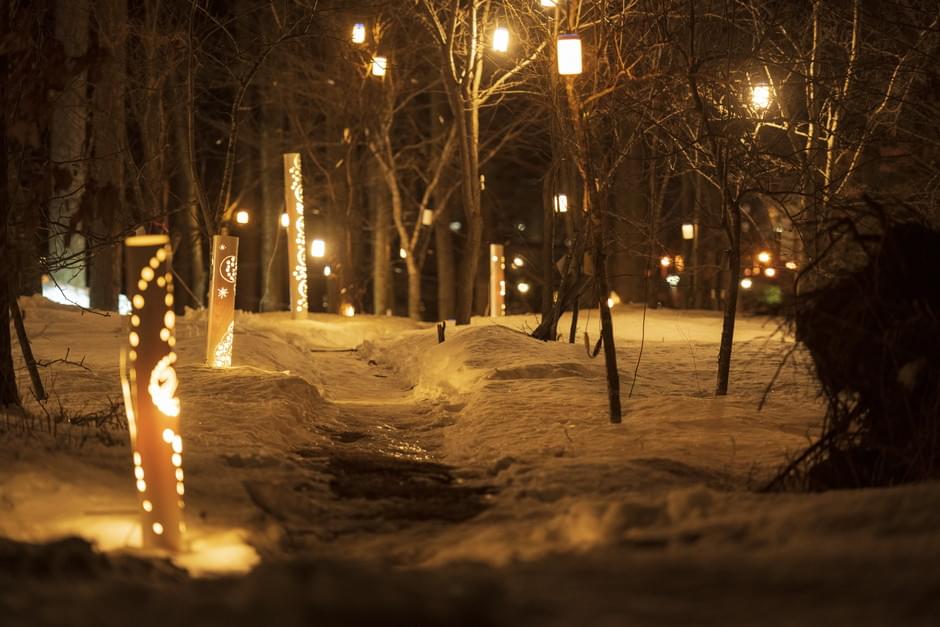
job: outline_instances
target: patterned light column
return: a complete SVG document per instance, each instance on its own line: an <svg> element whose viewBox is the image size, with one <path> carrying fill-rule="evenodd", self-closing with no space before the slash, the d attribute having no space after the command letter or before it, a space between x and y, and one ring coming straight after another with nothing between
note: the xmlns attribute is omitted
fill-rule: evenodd
<svg viewBox="0 0 940 627"><path fill-rule="evenodd" d="M211 288L209 298L206 363L213 368L231 367L234 327L234 309L236 288L238 249L238 237L217 234L213 239Z"/></svg>
<svg viewBox="0 0 940 627"><path fill-rule="evenodd" d="M178 380L174 365L176 361L175 347L172 275L170 269L171 248L166 235L146 235L127 238L126 243L126 261L127 293L133 306L130 320L129 347L121 374L132 447L136 484L142 509L143 546L175 551L181 550L184 527L182 520L183 497L182 440L179 432L180 405L177 393Z"/></svg>
<svg viewBox="0 0 940 627"><path fill-rule="evenodd" d="M304 201L301 157L300 153L287 153L283 155L285 190L285 206L288 217L288 267L290 274L290 302L293 319L306 318L308 308L307 289L307 266L304 221Z"/></svg>
<svg viewBox="0 0 940 627"><path fill-rule="evenodd" d="M491 317L497 317L505 315L505 267L504 246L501 244L490 244L490 295L489 300Z"/></svg>

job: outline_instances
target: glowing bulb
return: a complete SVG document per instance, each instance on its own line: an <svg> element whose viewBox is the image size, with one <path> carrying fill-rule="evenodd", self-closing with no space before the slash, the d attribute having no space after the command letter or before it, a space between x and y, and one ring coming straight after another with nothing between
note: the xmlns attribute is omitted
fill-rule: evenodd
<svg viewBox="0 0 940 627"><path fill-rule="evenodd" d="M285 228L289 227L290 219L288 213L287 214L286 212L281 214L280 219L280 225Z"/></svg>
<svg viewBox="0 0 940 627"><path fill-rule="evenodd" d="M614 299L612 298L608 298L607 300L607 304L608 308L612 308L615 304Z"/></svg>
<svg viewBox="0 0 940 627"><path fill-rule="evenodd" d="M331 266L330 265L326 265L323 269L323 275L327 277L331 276L332 272Z"/></svg>
<svg viewBox="0 0 940 627"><path fill-rule="evenodd" d="M766 275L769 279L770 278L774 277L776 275L776 271L773 267L769 267L764 270L765 277Z"/></svg>
<svg viewBox="0 0 940 627"><path fill-rule="evenodd" d="M249 213L245 210L239 210L236 214L235 219L238 224L247 224L249 221Z"/></svg>
<svg viewBox="0 0 940 627"><path fill-rule="evenodd" d="M758 261L761 263L766 264L770 262L772 257L770 253L766 251L761 251L757 256Z"/></svg>
<svg viewBox="0 0 940 627"><path fill-rule="evenodd" d="M568 200L566 194L556 194L554 198L554 208L556 213L566 213L568 210Z"/></svg>
<svg viewBox="0 0 940 627"><path fill-rule="evenodd" d="M365 24L361 23L357 23L353 26L352 35L352 42L357 44L361 44L365 42L366 38L366 28Z"/></svg>
<svg viewBox="0 0 940 627"><path fill-rule="evenodd" d="M407 251L404 247L400 247L399 252L399 256L402 260L403 259L407 258Z"/></svg>
<svg viewBox="0 0 940 627"><path fill-rule="evenodd" d="M694 233L695 229L693 224L686 223L682 225L682 236L684 240L690 240L694 239Z"/></svg>
<svg viewBox="0 0 940 627"><path fill-rule="evenodd" d="M311 244L310 253L312 257L317 258L323 258L326 252L325 241L321 239L314 239Z"/></svg>
<svg viewBox="0 0 940 627"><path fill-rule="evenodd" d="M744 289L746 290L751 288L753 284L753 280L749 278L745 278L740 281L740 286Z"/></svg>
<svg viewBox="0 0 940 627"><path fill-rule="evenodd" d="M796 262L790 261L789 261L785 263L785 267L789 270L796 270L798 266Z"/></svg>
<svg viewBox="0 0 940 627"><path fill-rule="evenodd" d="M769 86L764 84L758 84L753 87L751 91L751 102L753 107L759 110L763 110L768 108L770 104L771 94Z"/></svg>
<svg viewBox="0 0 940 627"><path fill-rule="evenodd" d="M530 285L526 282L520 282L517 284L517 288L520 293L524 294L528 293L530 289Z"/></svg>
<svg viewBox="0 0 940 627"><path fill-rule="evenodd" d="M519 256L515 256L512 261L512 266L516 268L520 268L524 266L524 260L523 258Z"/></svg>
<svg viewBox="0 0 940 627"><path fill-rule="evenodd" d="M665 267L669 267L672 263L672 259L668 256L663 256L660 260L660 262L661 266Z"/></svg>
<svg viewBox="0 0 940 627"><path fill-rule="evenodd" d="M508 51L509 43L509 32L507 28L503 27L497 27L494 32L493 37L493 50L495 51L504 53Z"/></svg>
<svg viewBox="0 0 940 627"><path fill-rule="evenodd" d="M375 56L372 60L371 67L371 71L372 75L381 77L386 75L387 67L387 58L383 56Z"/></svg>
<svg viewBox="0 0 940 627"><path fill-rule="evenodd" d="M557 45L557 49L558 71L560 75L579 75L582 71L582 57L581 40L577 34L563 34L558 36Z"/></svg>

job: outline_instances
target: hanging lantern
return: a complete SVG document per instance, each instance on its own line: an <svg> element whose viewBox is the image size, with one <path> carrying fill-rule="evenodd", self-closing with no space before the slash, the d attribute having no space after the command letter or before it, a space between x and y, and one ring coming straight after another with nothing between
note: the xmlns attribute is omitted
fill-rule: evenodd
<svg viewBox="0 0 940 627"><path fill-rule="evenodd" d="M382 77L386 75L387 67L387 57L383 56L376 56L372 58L371 67L371 74L375 76Z"/></svg>
<svg viewBox="0 0 940 627"><path fill-rule="evenodd" d="M681 229L682 233L683 240L690 240L694 239L695 235L695 225L688 223L682 225Z"/></svg>
<svg viewBox="0 0 940 627"><path fill-rule="evenodd" d="M289 216L288 227L288 268L290 272L290 298L292 317L305 319L308 308L307 291L307 270L302 170L301 155L297 153L287 153L283 155L285 187L285 207Z"/></svg>
<svg viewBox="0 0 940 627"><path fill-rule="evenodd" d="M491 317L497 317L505 315L505 269L504 246L501 244L490 244L490 313Z"/></svg>
<svg viewBox="0 0 940 627"><path fill-rule="evenodd" d="M213 237L212 266L209 301L206 362L210 367L217 368L231 367L232 361L235 298L237 273L238 237L218 235Z"/></svg>
<svg viewBox="0 0 940 627"><path fill-rule="evenodd" d="M494 31L492 45L494 51L503 53L508 52L510 35L509 30L505 27L497 27Z"/></svg>
<svg viewBox="0 0 940 627"><path fill-rule="evenodd" d="M366 40L366 27L364 23L357 23L353 25L352 36L352 42L356 44L363 44Z"/></svg>
<svg viewBox="0 0 940 627"><path fill-rule="evenodd" d="M562 34L558 36L557 47L558 71L560 75L579 75L582 71L582 53L580 37L576 34Z"/></svg>
<svg viewBox="0 0 940 627"><path fill-rule="evenodd" d="M423 226L429 226L433 224L434 212L430 209L424 209L422 212L421 222Z"/></svg>
<svg viewBox="0 0 940 627"><path fill-rule="evenodd" d="M127 290L132 306L130 318L129 349L122 356L121 378L133 454L135 479L142 512L143 546L173 551L180 551L185 527L182 521L183 495L182 440L179 434L180 404L177 395L178 380L174 365L176 361L175 347L172 274L170 267L171 249L167 235L142 235L128 238L125 243Z"/></svg>

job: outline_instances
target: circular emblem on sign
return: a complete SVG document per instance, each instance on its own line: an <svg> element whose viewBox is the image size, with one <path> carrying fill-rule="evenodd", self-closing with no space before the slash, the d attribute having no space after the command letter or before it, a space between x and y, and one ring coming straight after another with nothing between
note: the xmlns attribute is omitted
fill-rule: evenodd
<svg viewBox="0 0 940 627"><path fill-rule="evenodd" d="M219 269L220 274L223 279L231 283L235 283L237 275L237 260L235 256L229 255L222 260Z"/></svg>

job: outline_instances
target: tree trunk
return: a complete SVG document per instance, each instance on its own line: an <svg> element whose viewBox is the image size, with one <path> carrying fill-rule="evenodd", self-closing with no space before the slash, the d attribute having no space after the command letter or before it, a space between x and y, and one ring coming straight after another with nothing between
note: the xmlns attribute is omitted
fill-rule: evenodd
<svg viewBox="0 0 940 627"><path fill-rule="evenodd" d="M94 213L93 227L96 249L90 264L91 291L90 298L92 307L107 310L117 310L120 277L118 236L124 215L125 87L126 62L125 41L127 26L127 0L99 0L95 5L98 41L102 49L94 92L93 140L94 144L89 190L95 194L92 205Z"/></svg>
<svg viewBox="0 0 940 627"><path fill-rule="evenodd" d="M724 199L723 203L727 212L729 243L729 276L728 293L725 305L718 361L718 370L716 392L716 396L725 396L728 392L738 296L741 260L741 210L739 204L729 199L729 193L726 188L723 192ZM723 186L727 186L727 174L725 170Z"/></svg>
<svg viewBox="0 0 940 627"><path fill-rule="evenodd" d="M391 256L391 212L388 201L387 194L379 174L375 173L371 178L370 201L372 205L373 219L373 312L377 315L385 315L391 306L390 294L392 287Z"/></svg>
<svg viewBox="0 0 940 627"><path fill-rule="evenodd" d="M207 292L206 275L201 234L198 215L199 210L195 187L191 174L192 170L188 167L187 130L185 111L182 104L177 103L173 108L174 143L177 161L179 165L174 178L179 207L175 215L174 224L178 239L174 248L174 270L183 280L186 285L182 290L177 290L175 302L181 307L187 303L192 307L201 308L205 306L205 297Z"/></svg>
<svg viewBox="0 0 940 627"><path fill-rule="evenodd" d="M438 319L445 320L454 318L456 310L455 292L455 270L452 235L446 217L446 213L442 213L434 223L435 235L435 246L437 270L437 279Z"/></svg>
<svg viewBox="0 0 940 627"><path fill-rule="evenodd" d="M19 405L20 400L16 384L15 372L12 357L12 341L10 331L10 304L16 305L11 288L13 283L10 263L0 263L0 407L11 405ZM0 115L0 248L6 256L10 254L9 226L11 213L7 172L8 162L8 151L6 127L6 115ZM10 86L7 54L0 54L0 101L2 112L7 110L6 103ZM0 40L5 40L9 34L9 2L0 2Z"/></svg>
<svg viewBox="0 0 940 627"><path fill-rule="evenodd" d="M467 237L459 269L459 282L457 287L456 320L457 324L469 324L473 309L473 303L483 235L483 220L481 208L479 161L478 149L479 141L479 108L477 103L471 101L465 108L454 86L451 101L458 130L461 171L461 187L464 215L467 222Z"/></svg>
<svg viewBox="0 0 940 627"><path fill-rule="evenodd" d="M49 204L49 265L53 267L52 276L59 285L67 284L77 287L86 287L84 250L85 242L83 235L70 231L70 220L80 207L86 179L85 149L88 117L88 93L87 70L74 73L55 103L50 126L50 155L55 173L52 198ZM55 20L56 38L62 45L67 66L74 67L78 59L86 54L89 40L88 0L57 0Z"/></svg>

